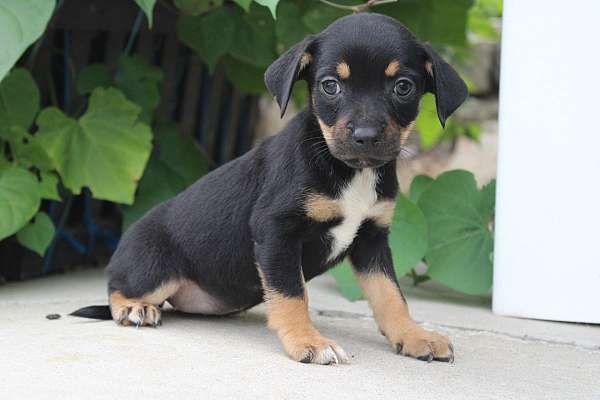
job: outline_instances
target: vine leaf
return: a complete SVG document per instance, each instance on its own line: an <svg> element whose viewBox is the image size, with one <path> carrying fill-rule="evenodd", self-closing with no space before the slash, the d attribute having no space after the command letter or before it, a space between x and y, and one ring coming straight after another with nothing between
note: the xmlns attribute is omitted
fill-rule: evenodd
<svg viewBox="0 0 600 400"><path fill-rule="evenodd" d="M42 256L43 256L47 248L52 241L55 232L55 228L53 222L47 214L43 212L38 212L33 221L24 226L17 234L17 239L20 244Z"/></svg>
<svg viewBox="0 0 600 400"><path fill-rule="evenodd" d="M428 93L422 97L420 104L420 111L416 121L416 127L420 135L421 147L426 150L431 148L440 141L445 131L441 125L438 118L435 101L435 98L432 94Z"/></svg>
<svg viewBox="0 0 600 400"><path fill-rule="evenodd" d="M123 56L118 59L118 71L115 79L115 83L119 89L123 91L127 98L137 104L142 108L140 120L149 124L151 123L154 111L160 102L160 90L159 85L162 80L162 73L161 69L155 66L151 65L139 55L129 56Z"/></svg>
<svg viewBox="0 0 600 400"><path fill-rule="evenodd" d="M248 13L240 16L234 13L231 14L235 20L236 30L233 42L229 53L235 58L248 64L263 68L268 66L277 56L276 51L275 22L267 9L257 5L253 5Z"/></svg>
<svg viewBox="0 0 600 400"><path fill-rule="evenodd" d="M279 2L279 0L254 0L255 2L268 8L273 16L273 20L277 18L277 6Z"/></svg>
<svg viewBox="0 0 600 400"><path fill-rule="evenodd" d="M133 202L135 190L150 154L152 133L147 125L138 121L140 108L126 99L122 92L113 88L106 89L98 88L91 95L86 113L78 120L71 119L55 108L48 108L41 112L37 120L39 131L36 135L46 149L65 186L77 195L85 185L89 187L95 198L129 204Z"/></svg>
<svg viewBox="0 0 600 400"><path fill-rule="evenodd" d="M25 225L35 214L39 210L40 202L39 185L35 176L24 168L17 166L9 166L0 170L0 240L1 240L15 233Z"/></svg>
<svg viewBox="0 0 600 400"><path fill-rule="evenodd" d="M354 276L349 262L345 260L339 265L329 271L330 274L335 278L337 286L340 291L345 298L351 301L360 300L363 296L362 290L358 284Z"/></svg>
<svg viewBox="0 0 600 400"><path fill-rule="evenodd" d="M395 271L397 276L401 277L410 271L423 257L427 251L428 243L427 223L423 214L419 207L412 202L402 194L400 192L397 197L394 217L390 228L389 243L391 248Z"/></svg>
<svg viewBox="0 0 600 400"><path fill-rule="evenodd" d="M135 0L139 7L143 10L147 17L149 26L151 29L153 22L153 12L156 1L157 0Z"/></svg>
<svg viewBox="0 0 600 400"><path fill-rule="evenodd" d="M181 135L173 124L168 123L158 126L155 133L156 149L149 161L138 188L135 201L132 206L123 208L123 230L142 216L150 209L156 205L176 195L193 183L208 171L208 163L206 157L201 152L190 137Z"/></svg>
<svg viewBox="0 0 600 400"><path fill-rule="evenodd" d="M300 8L297 4L290 2L283 2L278 7L278 18L275 23L275 29L279 52L282 53L285 49L289 48L304 39L304 37L310 33L309 29L304 24L302 20L302 12Z"/></svg>
<svg viewBox="0 0 600 400"><path fill-rule="evenodd" d="M78 75L76 85L78 93L82 95L90 94L96 87L108 87L112 84L112 79L110 71L107 65L96 63L84 67Z"/></svg>
<svg viewBox="0 0 600 400"><path fill-rule="evenodd" d="M233 13L225 8L220 8L203 16L194 17L186 16L180 18L178 22L178 31L180 39L187 45L196 51L198 55L208 66L211 73L213 73L216 65L220 58L229 51L233 43L236 28L234 19L232 17Z"/></svg>
<svg viewBox="0 0 600 400"><path fill-rule="evenodd" d="M40 183L39 191L40 197L44 199L60 201L61 198L58 192L57 186L59 181L58 176L51 172L42 171L40 174Z"/></svg>
<svg viewBox="0 0 600 400"><path fill-rule="evenodd" d="M224 0L175 0L174 2L178 9L182 11L185 14L196 16L217 8L221 6Z"/></svg>
<svg viewBox="0 0 600 400"><path fill-rule="evenodd" d="M493 250L493 238L490 225L494 210L492 198L492 185L487 189L479 191L474 177L469 171L455 170L440 175L422 194L418 203L426 218L429 230L429 248L425 256L428 266L428 275L434 279L464 293L473 294L487 293L492 283L492 263L490 255Z"/></svg>
<svg viewBox="0 0 600 400"><path fill-rule="evenodd" d="M9 139L12 134L10 131L15 126L27 130L33 122L39 110L40 96L38 88L29 71L21 68L17 68L10 72L0 84L0 138Z"/></svg>
<svg viewBox="0 0 600 400"><path fill-rule="evenodd" d="M250 5L251 7L252 0L232 0L247 12L250 10Z"/></svg>
<svg viewBox="0 0 600 400"><path fill-rule="evenodd" d="M419 175L414 177L411 183L409 193L409 197L412 202L416 204L422 194L430 185L434 180L434 179L426 175Z"/></svg>
<svg viewBox="0 0 600 400"><path fill-rule="evenodd" d="M56 0L3 0L0 6L0 36L2 39L2 46L0 46L0 80L2 80L10 69L28 47L38 38L42 35L52 14L56 4Z"/></svg>

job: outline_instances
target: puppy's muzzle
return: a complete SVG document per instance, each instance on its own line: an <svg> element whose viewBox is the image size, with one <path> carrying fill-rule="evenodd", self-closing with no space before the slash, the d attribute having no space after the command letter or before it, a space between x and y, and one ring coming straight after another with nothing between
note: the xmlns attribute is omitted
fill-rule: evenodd
<svg viewBox="0 0 600 400"><path fill-rule="evenodd" d="M384 131L374 126L360 126L354 127L353 123L349 123L347 127L348 136L347 141L348 151L347 158L343 160L350 166L355 168L378 167L390 161L396 157L395 154L390 154L390 146L386 144Z"/></svg>

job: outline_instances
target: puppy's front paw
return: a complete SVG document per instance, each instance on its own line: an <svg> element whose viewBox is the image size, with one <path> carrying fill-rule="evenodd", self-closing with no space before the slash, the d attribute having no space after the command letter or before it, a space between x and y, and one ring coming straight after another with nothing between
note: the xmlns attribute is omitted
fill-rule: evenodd
<svg viewBox="0 0 600 400"><path fill-rule="evenodd" d="M420 360L430 362L433 360L452 363L454 360L454 350L452 345L447 337L437 333L425 330L416 325L407 331L398 338L392 342L398 354L416 358Z"/></svg>
<svg viewBox="0 0 600 400"><path fill-rule="evenodd" d="M349 359L344 350L333 341L323 337L317 333L293 333L281 337L285 350L292 359L304 363L312 363L324 365L348 363Z"/></svg>

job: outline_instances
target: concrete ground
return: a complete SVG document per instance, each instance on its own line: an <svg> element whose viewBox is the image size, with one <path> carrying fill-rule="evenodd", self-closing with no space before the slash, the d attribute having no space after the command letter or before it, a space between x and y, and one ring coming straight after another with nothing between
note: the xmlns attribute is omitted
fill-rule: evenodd
<svg viewBox="0 0 600 400"><path fill-rule="evenodd" d="M312 317L323 334L335 339L352 357L349 365L323 366L294 363L285 356L275 336L265 328L264 307L258 307L240 316L225 318L190 317L173 312L165 312L163 326L159 328L122 328L109 321L98 322L65 316L80 306L105 303L105 283L101 270L86 270L70 274L49 277L23 283L13 283L0 287L0 399L100 399L104 398L223 399L310 399L332 398L353 399L600 399L600 327L508 318L492 315L487 299L464 298L455 294L410 288L406 290L413 316L427 328L450 335L456 351L455 364L427 363L395 355L375 327L370 310L364 301L350 303L339 295L331 278L325 275L309 284ZM62 314L59 320L49 320L44 317L52 313Z"/></svg>

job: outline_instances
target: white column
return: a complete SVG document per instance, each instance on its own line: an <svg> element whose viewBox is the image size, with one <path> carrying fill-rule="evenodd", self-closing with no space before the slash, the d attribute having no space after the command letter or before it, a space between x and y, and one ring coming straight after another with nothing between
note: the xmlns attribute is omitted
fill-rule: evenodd
<svg viewBox="0 0 600 400"><path fill-rule="evenodd" d="M600 0L504 0L500 96L500 113L493 307L494 313L523 317L554 320L600 323Z"/></svg>

